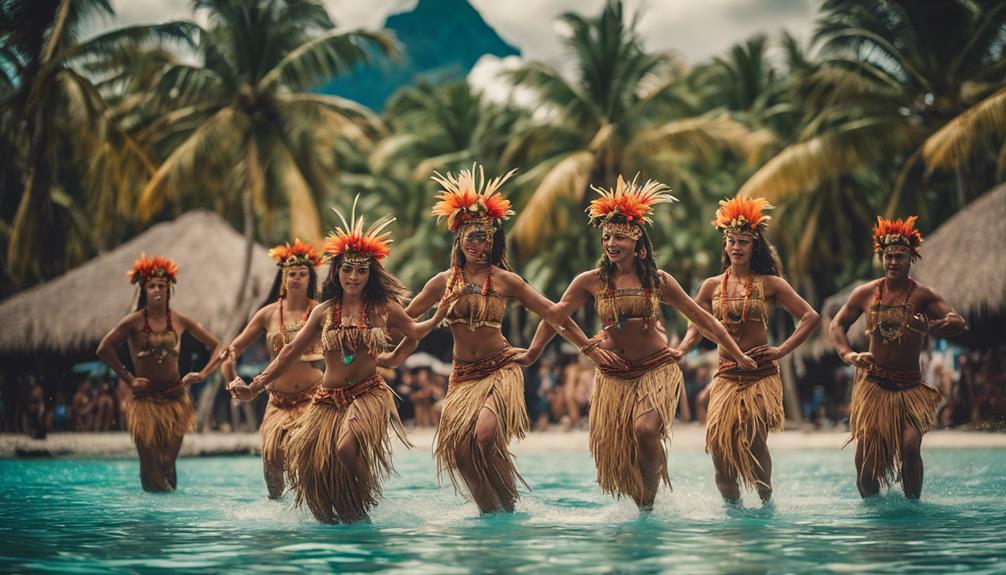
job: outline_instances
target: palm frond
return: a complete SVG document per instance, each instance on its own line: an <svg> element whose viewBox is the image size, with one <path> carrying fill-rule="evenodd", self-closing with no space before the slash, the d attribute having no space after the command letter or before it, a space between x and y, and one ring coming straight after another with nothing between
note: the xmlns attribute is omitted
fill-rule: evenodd
<svg viewBox="0 0 1006 575"><path fill-rule="evenodd" d="M593 151L585 150L578 150L567 155L548 172L537 187L530 199L517 216L513 231L514 238L523 249L532 249L554 233L563 231L566 222L555 208L561 199L569 199L578 205L582 202L595 167L596 157Z"/></svg>
<svg viewBox="0 0 1006 575"><path fill-rule="evenodd" d="M263 76L257 85L259 90L268 90L281 83L289 89L296 91L316 87L340 75L348 73L358 65L368 63L376 55L397 56L398 52L397 42L388 33L382 32L357 31L348 33L338 32L331 32L310 40L285 55L279 63Z"/></svg>
<svg viewBox="0 0 1006 575"><path fill-rule="evenodd" d="M972 155L976 146L983 142L991 140L1000 140L1006 132L1006 86L974 105L952 119L927 139L923 146L923 153L928 171L957 166Z"/></svg>

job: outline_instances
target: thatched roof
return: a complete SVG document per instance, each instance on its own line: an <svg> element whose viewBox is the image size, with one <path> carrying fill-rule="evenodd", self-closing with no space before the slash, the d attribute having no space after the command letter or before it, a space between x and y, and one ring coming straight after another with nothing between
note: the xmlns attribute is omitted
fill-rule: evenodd
<svg viewBox="0 0 1006 575"><path fill-rule="evenodd" d="M827 354L835 352L828 333L831 321L849 298L854 290L865 282L857 281L838 292L823 300L820 311L821 321L819 329L808 338L795 352L801 359L818 359ZM865 315L863 315L848 329L848 336L851 344L858 349L864 349L867 343L865 332Z"/></svg>
<svg viewBox="0 0 1006 575"><path fill-rule="evenodd" d="M913 268L913 275L920 282L937 289L954 309L967 316L988 315L1003 311L1006 306L1006 251L1002 250L1006 242L1006 184L1003 184L970 203L927 236L922 247L922 258Z"/></svg>
<svg viewBox="0 0 1006 575"><path fill-rule="evenodd" d="M170 305L203 324L212 333L220 338L230 322L240 276L244 246L244 238L219 216L203 209L186 213L174 221L157 224L142 234L60 277L12 296L0 303L0 353L79 350L96 346L105 333L135 305L136 288L127 281L126 273L139 253L167 256L176 260L180 267L178 284ZM257 301L265 297L274 279L276 268L264 247L255 244L250 280L251 295Z"/></svg>

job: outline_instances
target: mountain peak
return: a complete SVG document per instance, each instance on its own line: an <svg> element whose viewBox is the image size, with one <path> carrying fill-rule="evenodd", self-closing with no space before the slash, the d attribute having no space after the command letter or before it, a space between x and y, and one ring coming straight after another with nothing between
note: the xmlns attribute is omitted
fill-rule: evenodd
<svg viewBox="0 0 1006 575"><path fill-rule="evenodd" d="M519 50L504 41L467 0L420 0L412 10L388 16L384 27L395 34L402 46L403 56L400 63L378 67L362 68L325 86L321 91L349 98L375 109L382 108L386 99L401 86L416 83L420 77L436 83L465 77L477 61L488 53L501 58L512 55L520 55Z"/></svg>

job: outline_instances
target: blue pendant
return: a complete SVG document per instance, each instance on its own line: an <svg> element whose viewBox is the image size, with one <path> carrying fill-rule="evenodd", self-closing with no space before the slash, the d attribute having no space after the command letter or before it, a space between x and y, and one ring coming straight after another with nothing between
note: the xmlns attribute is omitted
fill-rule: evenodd
<svg viewBox="0 0 1006 575"><path fill-rule="evenodd" d="M342 361L344 365L348 365L353 362L355 358L355 354L349 354L344 356Z"/></svg>

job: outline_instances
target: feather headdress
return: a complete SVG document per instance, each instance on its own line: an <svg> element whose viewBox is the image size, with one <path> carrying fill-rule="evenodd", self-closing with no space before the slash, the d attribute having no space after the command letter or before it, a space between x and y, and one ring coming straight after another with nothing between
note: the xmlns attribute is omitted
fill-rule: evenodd
<svg viewBox="0 0 1006 575"><path fill-rule="evenodd" d="M322 263L321 255L310 244L304 243L298 237L292 245L289 243L278 245L273 248L269 251L269 256L277 261L277 265L281 267L292 266L301 266L316 267Z"/></svg>
<svg viewBox="0 0 1006 575"><path fill-rule="evenodd" d="M324 250L326 255L330 257L344 255L344 260L356 263L368 263L372 259L380 260L390 254L390 231L382 231L396 219L392 217L380 218L364 230L364 219L362 215L357 219L356 208L359 197L358 194L354 200L349 222L334 206L332 209L340 219L342 224L329 234L326 240Z"/></svg>
<svg viewBox="0 0 1006 575"><path fill-rule="evenodd" d="M888 248L894 246L901 246L909 251L913 260L920 257L919 249L923 242L922 234L914 227L918 216L911 216L904 219L888 219L878 216L877 223L873 229L874 251L879 254Z"/></svg>
<svg viewBox="0 0 1006 575"><path fill-rule="evenodd" d="M442 188L437 197L439 201L433 206L432 213L439 219L446 218L449 229L454 233L469 225L480 227L491 234L507 219L515 213L511 208L511 202L503 197L497 190L517 171L512 170L502 176L486 181L483 167L476 163L471 170L464 169L456 174L450 173L443 175L437 172L432 177Z"/></svg>
<svg viewBox="0 0 1006 575"><path fill-rule="evenodd" d="M591 188L601 196L593 200L587 208L590 224L595 227L604 227L605 230L624 234L634 239L639 239L642 234L642 225L652 223L650 216L655 205L677 201L665 184L652 180L647 180L645 184L637 184L639 173L629 183L619 174L614 190L591 186Z"/></svg>
<svg viewBox="0 0 1006 575"><path fill-rule="evenodd" d="M175 261L169 258L160 256L148 257L142 254L134 262L131 270L126 273L131 283L145 283L150 279L156 277L163 278L172 283L177 283L177 276L179 271L179 267Z"/></svg>
<svg viewBox="0 0 1006 575"><path fill-rule="evenodd" d="M725 234L731 232L740 233L754 236L764 231L768 226L768 222L772 218L764 213L773 208L765 198L745 198L737 197L732 199L720 201L712 225Z"/></svg>

